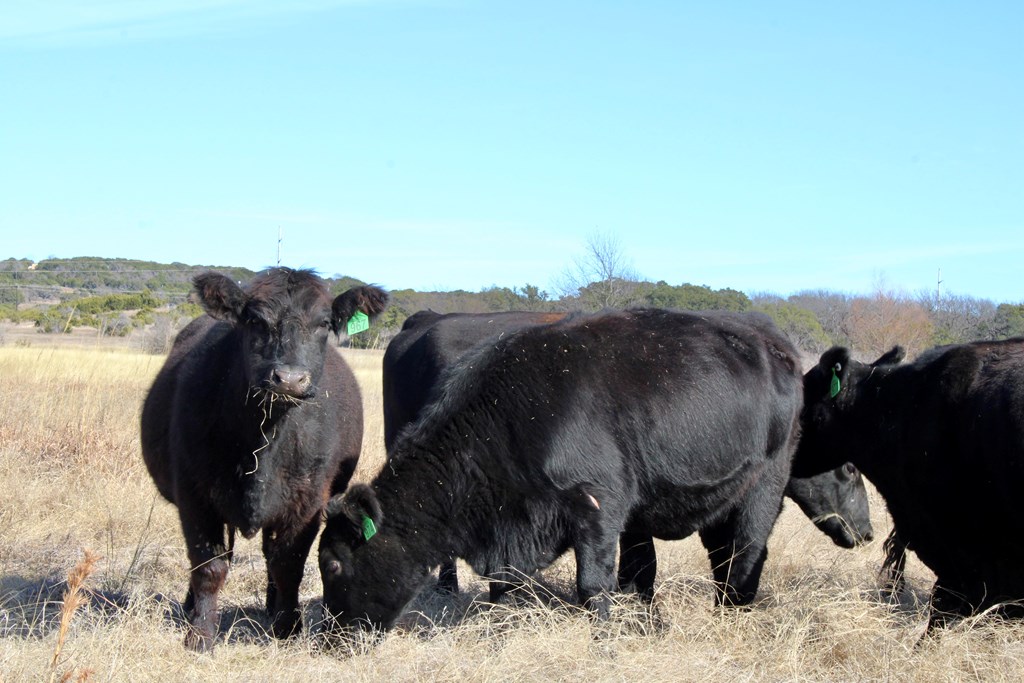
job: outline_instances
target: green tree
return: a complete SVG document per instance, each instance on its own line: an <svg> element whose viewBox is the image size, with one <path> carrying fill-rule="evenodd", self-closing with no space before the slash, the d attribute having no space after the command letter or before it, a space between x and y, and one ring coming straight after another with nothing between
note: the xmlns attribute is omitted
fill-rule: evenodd
<svg viewBox="0 0 1024 683"><path fill-rule="evenodd" d="M554 304L551 300L547 291L540 290L538 287L527 283L521 289L513 288L513 292L519 297L519 310L534 311L547 311L554 310Z"/></svg>
<svg viewBox="0 0 1024 683"><path fill-rule="evenodd" d="M989 335L993 338L1007 338L1024 336L1024 303L1018 304L1004 304L999 305L996 309Z"/></svg>
<svg viewBox="0 0 1024 683"><path fill-rule="evenodd" d="M754 306L754 310L762 312L771 317L777 326L798 348L811 354L820 354L833 343L812 312L788 301L778 300L771 301L765 300L759 300Z"/></svg>
<svg viewBox="0 0 1024 683"><path fill-rule="evenodd" d="M699 286L686 283L674 287L662 280L649 287L644 296L644 302L648 305L656 307L689 310L724 310L741 312L751 309L752 305L750 300L744 293L731 289L712 290L709 286Z"/></svg>

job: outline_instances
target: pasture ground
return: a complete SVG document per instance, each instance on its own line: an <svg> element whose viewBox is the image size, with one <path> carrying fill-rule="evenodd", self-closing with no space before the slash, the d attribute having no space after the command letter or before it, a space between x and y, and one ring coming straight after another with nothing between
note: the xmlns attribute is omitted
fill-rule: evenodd
<svg viewBox="0 0 1024 683"><path fill-rule="evenodd" d="M579 680L602 681L997 681L1024 680L1024 626L985 617L968 621L922 644L931 574L912 557L908 567L909 588L893 603L884 597L878 572L889 522L881 499L872 495L876 542L854 551L838 549L788 501L772 536L757 605L749 611L713 609L707 559L697 539L659 544L658 624L633 597L619 597L609 624L598 624L572 605L574 561L566 556L543 574L543 583L566 603L545 606L530 597L493 607L485 604L486 584L461 566L462 594L446 598L426 590L399 627L378 643L364 642L326 654L310 631L320 619L320 583L314 552L308 560L302 594L307 628L300 637L283 643L269 638L262 608L265 574L258 541L239 540L227 585L221 596L223 638L212 656L199 656L184 650L180 600L184 597L188 568L175 508L158 497L141 460L138 427L141 400L164 358L132 351L127 345L50 346L42 336L15 344L9 335L0 355L0 681L69 680L108 681L185 680L250 681L492 681ZM380 379L381 352L344 350L362 385L367 427L358 479L368 480L383 461ZM81 606L64 605L68 573L78 564ZM81 564L87 550L97 557L90 568Z"/></svg>

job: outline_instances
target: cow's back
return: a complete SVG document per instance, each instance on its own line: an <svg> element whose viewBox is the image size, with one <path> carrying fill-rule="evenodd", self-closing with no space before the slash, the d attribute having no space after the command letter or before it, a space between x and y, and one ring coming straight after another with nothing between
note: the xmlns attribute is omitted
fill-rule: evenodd
<svg viewBox="0 0 1024 683"><path fill-rule="evenodd" d="M460 313L441 314L431 311L420 311L407 318L401 332L392 339L385 352L382 369L383 406L385 447L390 449L402 428L416 420L424 407L436 397L440 379L448 368L453 365L470 349L486 340L500 339L502 335L525 327L553 322L565 317L565 313L503 312L482 314Z"/></svg>

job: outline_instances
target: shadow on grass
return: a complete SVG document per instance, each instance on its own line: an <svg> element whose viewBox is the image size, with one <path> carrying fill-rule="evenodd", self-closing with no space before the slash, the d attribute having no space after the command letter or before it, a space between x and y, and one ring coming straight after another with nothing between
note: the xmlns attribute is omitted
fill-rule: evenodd
<svg viewBox="0 0 1024 683"><path fill-rule="evenodd" d="M65 577L28 578L18 575L0 576L0 637L44 638L59 627L64 594L68 584ZM117 618L128 609L131 601L128 595L122 592L111 592L82 589L87 599L83 609L93 618L110 621Z"/></svg>
<svg viewBox="0 0 1024 683"><path fill-rule="evenodd" d="M495 635L524 627L525 623L567 619L593 620L593 613L577 604L574 579L542 575L535 577L523 577L512 586L497 603L489 602L488 582L477 580L469 583L467 589L455 594L435 589L433 581L428 582L396 624L395 629L423 639L468 625ZM59 628L61 608L66 584L65 578L53 576L43 578L10 575L0 577L0 637L35 639L47 637ZM675 576L661 581L652 607L634 594L617 594L612 597L611 619L597 630L652 637L665 632L671 627L661 616L660 603L681 601L705 604L711 609L712 590L708 581L699 577ZM162 594L96 589L86 589L86 603L79 612L79 620L101 627L149 613L185 638L187 623L182 601ZM245 644L268 645L274 640L270 630L270 620L262 604L231 605L221 601L218 644ZM303 601L303 638L316 639L325 632L328 621L320 598Z"/></svg>
<svg viewBox="0 0 1024 683"><path fill-rule="evenodd" d="M62 577L30 578L18 575L0 576L0 637L35 639L45 638L59 629L63 600L68 581ZM163 621L185 633L186 619L181 601L162 594L132 594L122 591L82 588L87 601L79 611L79 620L86 620L100 626L124 620L126 615L156 608L162 611ZM261 605L226 606L221 609L220 640L230 643L265 643L270 641L270 621ZM319 601L316 601L316 613L319 614Z"/></svg>

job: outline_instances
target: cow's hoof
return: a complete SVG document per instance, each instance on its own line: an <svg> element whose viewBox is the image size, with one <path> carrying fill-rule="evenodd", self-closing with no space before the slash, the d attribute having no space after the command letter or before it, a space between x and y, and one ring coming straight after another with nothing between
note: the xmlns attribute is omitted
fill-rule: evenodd
<svg viewBox="0 0 1024 683"><path fill-rule="evenodd" d="M184 644L187 649L199 653L212 653L214 648L215 636L211 634L205 634L201 632L193 627L188 627L185 638Z"/></svg>
<svg viewBox="0 0 1024 683"><path fill-rule="evenodd" d="M301 631L302 627L301 614L296 610L292 610L287 612L278 614L274 620L272 626L272 633L275 638L280 639L284 639L296 635Z"/></svg>

